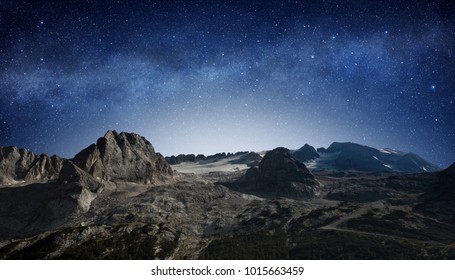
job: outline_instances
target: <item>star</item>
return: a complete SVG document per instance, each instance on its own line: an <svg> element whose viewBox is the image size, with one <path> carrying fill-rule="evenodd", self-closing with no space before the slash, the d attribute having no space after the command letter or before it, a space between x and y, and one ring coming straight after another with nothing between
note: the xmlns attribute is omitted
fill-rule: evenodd
<svg viewBox="0 0 455 280"><path fill-rule="evenodd" d="M84 139L95 139L107 128L135 132L151 138L160 151L166 155L200 152L206 153L240 149L255 150L280 146L295 148L306 143L327 147L333 141L362 141L372 147L392 146L407 152L422 152L421 156L443 166L455 161L455 115L453 95L455 91L451 69L455 69L452 47L455 43L452 33L455 18L434 18L444 9L443 0L428 6L419 0L411 5L399 2L393 5L377 5L366 1L353 5L345 1L335 1L338 8L329 10L322 1L308 6L304 0L296 6L293 1L269 1L265 10L261 0L252 0L233 5L232 1L220 0L224 4L215 5L209 1L187 0L185 5L177 5L178 1L126 1L107 7L100 5L91 10L75 1L66 1L64 10L59 0L48 0L45 5L25 5L18 1L4 7L6 13L15 16L2 18L0 33L0 146L19 145L40 152L71 155L83 148L81 143L70 141L76 134ZM62 145L47 145L42 131L52 132L51 136ZM238 136L235 141L219 141L232 135ZM410 126L416 129L410 137L407 132ZM283 130L277 130L273 125L278 122ZM226 128L216 134L218 126ZM180 143L171 139L185 139Z"/></svg>

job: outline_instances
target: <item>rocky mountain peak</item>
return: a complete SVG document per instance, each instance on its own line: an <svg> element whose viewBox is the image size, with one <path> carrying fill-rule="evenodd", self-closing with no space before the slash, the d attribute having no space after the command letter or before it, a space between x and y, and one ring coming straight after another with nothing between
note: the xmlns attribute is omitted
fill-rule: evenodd
<svg viewBox="0 0 455 280"><path fill-rule="evenodd" d="M305 144L304 146L299 149L294 151L292 154L295 158L302 162L303 162L315 159L320 157L321 156L317 153L316 149L308 144Z"/></svg>
<svg viewBox="0 0 455 280"><path fill-rule="evenodd" d="M317 188L319 184L309 170L305 166L305 165L293 157L291 153L288 149L280 147L273 150L267 153L259 164L256 187L259 191L269 191L276 192L277 195L282 196L298 198L307 198L314 197L317 193Z"/></svg>
<svg viewBox="0 0 455 280"><path fill-rule="evenodd" d="M10 147L0 147L0 183L5 184L13 184L20 181L31 182L36 182L44 180L53 180L57 178L64 160L54 155L51 157L45 154L35 154L27 150L12 146Z"/></svg>
<svg viewBox="0 0 455 280"><path fill-rule="evenodd" d="M306 167L305 165L294 158L289 150L285 148L279 147L267 153L262 160L259 165L259 170L263 177L273 179L300 179L298 178L307 179L314 179L314 177Z"/></svg>
<svg viewBox="0 0 455 280"><path fill-rule="evenodd" d="M73 161L78 167L87 172L96 178L109 181L114 180L145 183L151 183L157 180L161 180L172 175L172 170L168 164L162 156L156 152L150 142L143 137L137 134L124 132L118 133L115 131L108 131L105 136L98 139L96 144L93 144L83 150L74 157Z"/></svg>

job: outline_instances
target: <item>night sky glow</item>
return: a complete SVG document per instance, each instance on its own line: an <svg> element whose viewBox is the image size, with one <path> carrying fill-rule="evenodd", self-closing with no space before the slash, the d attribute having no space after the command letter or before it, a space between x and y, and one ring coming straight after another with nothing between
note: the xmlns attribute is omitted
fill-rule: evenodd
<svg viewBox="0 0 455 280"><path fill-rule="evenodd" d="M317 147L326 146L335 141L349 141L376 147L386 147L416 153L444 168L455 160L455 5L453 1L142 1L19 1L0 1L0 146L14 145L45 153L71 157L109 130L136 132L147 137L161 154L234 152L242 150L260 151L281 146L297 149L307 143Z"/></svg>

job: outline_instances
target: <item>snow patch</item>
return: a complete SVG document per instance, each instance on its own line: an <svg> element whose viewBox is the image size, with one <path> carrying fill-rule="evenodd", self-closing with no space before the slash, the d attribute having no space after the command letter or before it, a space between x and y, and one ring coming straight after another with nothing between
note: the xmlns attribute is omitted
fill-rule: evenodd
<svg viewBox="0 0 455 280"><path fill-rule="evenodd" d="M305 166L310 170L336 170L336 169L333 164L335 160L339 154L339 152L335 152L337 153L319 153L320 157L310 161L304 162Z"/></svg>
<svg viewBox="0 0 455 280"><path fill-rule="evenodd" d="M401 153L399 152L391 149L385 148L381 148L383 149L379 149L380 152L386 154L395 154L399 155Z"/></svg>
<svg viewBox="0 0 455 280"><path fill-rule="evenodd" d="M389 154L393 154L391 152L385 149L380 149L378 150L382 153Z"/></svg>

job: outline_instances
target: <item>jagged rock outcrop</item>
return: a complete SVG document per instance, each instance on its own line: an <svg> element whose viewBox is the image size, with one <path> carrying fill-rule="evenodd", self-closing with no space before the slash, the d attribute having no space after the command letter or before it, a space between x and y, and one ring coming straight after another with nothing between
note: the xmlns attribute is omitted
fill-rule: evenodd
<svg viewBox="0 0 455 280"><path fill-rule="evenodd" d="M304 146L297 150L292 153L292 154L294 157L295 158L302 162L304 162L315 159L320 157L315 148L307 144L304 145Z"/></svg>
<svg viewBox="0 0 455 280"><path fill-rule="evenodd" d="M60 192L60 198L70 198L74 200L80 208L84 212L89 210L91 203L103 190L103 184L97 180L92 176L69 161L65 161L62 168L57 182L58 184L58 189Z"/></svg>
<svg viewBox="0 0 455 280"><path fill-rule="evenodd" d="M305 166L305 165L293 157L288 149L284 148L276 148L266 154L260 163L257 173L256 188L257 191L266 192L280 196L301 199L306 199L314 197L319 193L319 184L315 178Z"/></svg>
<svg viewBox="0 0 455 280"><path fill-rule="evenodd" d="M161 154L156 153L150 142L140 135L133 133L118 133L115 131L108 131L104 137L98 139L97 143L91 145L76 155L73 160L74 164L91 175L98 179L109 181L123 181L143 183L152 183L156 181L164 180L172 175L172 169Z"/></svg>
<svg viewBox="0 0 455 280"><path fill-rule="evenodd" d="M63 159L56 156L49 157L48 155L44 154L37 155L25 149L21 149L16 147L0 147L0 184L11 184L19 181L34 182L57 179L59 173L63 163Z"/></svg>
<svg viewBox="0 0 455 280"><path fill-rule="evenodd" d="M193 154L180 154L176 156L171 156L165 157L165 159L170 165L179 164L185 162L190 162L211 161L216 161L241 155L249 154L247 153L249 152L245 152L227 153L223 152L221 153L214 154L212 155L206 156L202 154L198 154L197 156Z"/></svg>

